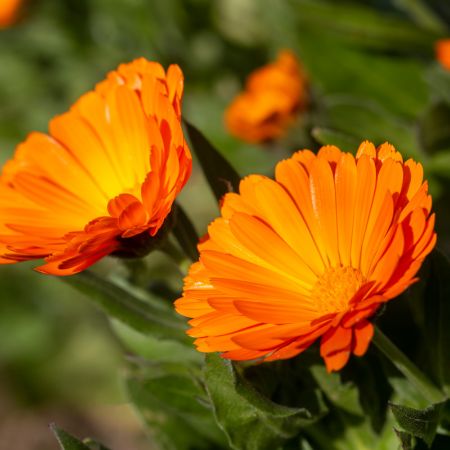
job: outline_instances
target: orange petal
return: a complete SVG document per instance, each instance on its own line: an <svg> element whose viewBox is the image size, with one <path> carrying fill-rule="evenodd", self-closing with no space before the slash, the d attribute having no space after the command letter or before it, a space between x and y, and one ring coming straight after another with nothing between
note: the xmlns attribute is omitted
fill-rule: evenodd
<svg viewBox="0 0 450 450"><path fill-rule="evenodd" d="M374 329L373 325L369 322L365 320L362 320L353 327L354 335L353 354L360 356L364 355L366 352L374 333Z"/></svg>
<svg viewBox="0 0 450 450"><path fill-rule="evenodd" d="M338 371L344 367L347 363L350 356L350 350L340 350L338 352L324 356L324 359L326 366L327 371L330 373L334 371Z"/></svg>

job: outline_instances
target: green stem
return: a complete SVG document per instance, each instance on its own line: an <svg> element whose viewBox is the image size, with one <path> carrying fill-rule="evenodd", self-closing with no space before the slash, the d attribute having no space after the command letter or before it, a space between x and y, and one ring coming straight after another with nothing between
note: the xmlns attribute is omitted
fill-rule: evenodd
<svg viewBox="0 0 450 450"><path fill-rule="evenodd" d="M123 264L125 265L129 272L129 276L128 276L130 284L143 288L147 288L146 287L150 279L150 276L146 262L143 258L134 258L132 259L122 259Z"/></svg>
<svg viewBox="0 0 450 450"><path fill-rule="evenodd" d="M186 272L191 262L184 254L178 246L173 243L170 239L166 239L162 245L158 249L164 253L172 259L178 266L183 273Z"/></svg>
<svg viewBox="0 0 450 450"><path fill-rule="evenodd" d="M431 403L438 403L446 399L446 395L439 389L435 385L417 366L413 364L401 350L397 347L394 344L379 328L375 327L375 333L372 341L376 346L397 368Z"/></svg>

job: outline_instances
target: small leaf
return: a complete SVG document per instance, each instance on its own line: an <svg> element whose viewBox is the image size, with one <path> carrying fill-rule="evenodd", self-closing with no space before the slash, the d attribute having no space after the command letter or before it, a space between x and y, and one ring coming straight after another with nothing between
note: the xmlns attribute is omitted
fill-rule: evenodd
<svg viewBox="0 0 450 450"><path fill-rule="evenodd" d="M54 434L60 446L61 450L92 450L88 446L71 435L63 430L59 428L54 424L51 424L50 427L51 430Z"/></svg>
<svg viewBox="0 0 450 450"><path fill-rule="evenodd" d="M323 365L316 365L312 367L311 371L317 382L331 403L354 417L358 416L369 421L372 429L377 432L381 432L386 420L386 403L390 397L391 391L390 387L385 378L384 374L379 367L379 360L370 352L361 360L355 357L340 373L328 373Z"/></svg>
<svg viewBox="0 0 450 450"><path fill-rule="evenodd" d="M199 161L207 180L217 200L220 201L224 194L231 191L238 192L240 180L240 176L231 165L211 144L203 135L200 131L188 122L186 120L184 123L194 151Z"/></svg>
<svg viewBox="0 0 450 450"><path fill-rule="evenodd" d="M91 450L111 450L100 443L90 438L87 439L85 439L84 442L90 449Z"/></svg>
<svg viewBox="0 0 450 450"><path fill-rule="evenodd" d="M68 277L61 278L61 280L77 289L97 304L109 315L116 318L140 332L161 337L171 337L186 340L184 330L185 326L183 320L177 316L170 310L166 310L164 306L159 307L157 302L151 303L142 300L135 295L130 291L89 271L84 272Z"/></svg>
<svg viewBox="0 0 450 450"><path fill-rule="evenodd" d="M398 423L402 428L404 430L412 435L420 438L424 440L426 444L430 447L434 439L440 420L443 407L445 402L440 402L432 405L425 409L421 410L416 409L392 403L390 403L390 407Z"/></svg>
<svg viewBox="0 0 450 450"><path fill-rule="evenodd" d="M342 382L340 373L328 373L323 365L321 366L317 365L312 367L311 371L313 375L320 387L324 392L327 397L334 405L351 414L358 415L363 415L363 411L359 402L358 396L359 394L355 384L351 382Z"/></svg>
<svg viewBox="0 0 450 450"><path fill-rule="evenodd" d="M401 450L413 450L414 448L413 436L412 435L408 433L394 428L394 432L395 432L400 442Z"/></svg>
<svg viewBox="0 0 450 450"><path fill-rule="evenodd" d="M227 436L231 448L241 450L272 450L277 448L290 438L298 434L302 428L315 422L319 418L313 416L306 408L294 408L276 404L256 391L251 384L238 373L232 363L215 354L206 355L205 378L206 387L213 406L217 421Z"/></svg>
<svg viewBox="0 0 450 450"><path fill-rule="evenodd" d="M182 207L178 204L176 204L175 211L175 221L172 232L186 256L193 261L198 260L199 255L197 247L198 241L199 241L197 233L192 223Z"/></svg>

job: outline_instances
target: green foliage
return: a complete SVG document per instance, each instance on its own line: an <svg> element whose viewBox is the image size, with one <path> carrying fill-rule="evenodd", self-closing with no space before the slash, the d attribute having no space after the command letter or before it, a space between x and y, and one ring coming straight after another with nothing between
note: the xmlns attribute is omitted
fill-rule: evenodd
<svg viewBox="0 0 450 450"><path fill-rule="evenodd" d="M428 70L426 79L434 99L443 100L449 104L450 102L450 73L446 70L438 65L434 65Z"/></svg>
<svg viewBox="0 0 450 450"><path fill-rule="evenodd" d="M450 263L447 257L439 251L434 251L431 257L431 272L427 280L425 291L425 324L426 330L424 334L426 341L429 354L429 359L428 370L436 381L443 389L447 396L450 396L450 329L449 325L450 321L450 281L449 277L450 271Z"/></svg>
<svg viewBox="0 0 450 450"><path fill-rule="evenodd" d="M399 430L395 429L395 432L400 442L401 450L413 450L414 445L413 443L413 439L412 435L406 432Z"/></svg>
<svg viewBox="0 0 450 450"><path fill-rule="evenodd" d="M198 159L209 184L217 200L219 202L225 193L233 191L238 192L240 177L234 169L228 162L210 143L197 128L187 122L185 122L187 132L192 145L192 149L195 153Z"/></svg>
<svg viewBox="0 0 450 450"><path fill-rule="evenodd" d="M141 299L132 288L126 289L89 271L85 271L73 276L63 278L63 281L77 289L95 302L110 315L120 320L139 331L156 336L168 336L184 340L184 323L182 319L173 312L169 305L152 297L147 293L144 294L145 301Z"/></svg>
<svg viewBox="0 0 450 450"><path fill-rule="evenodd" d="M52 424L51 429L55 436L60 446L61 450L91 450L89 446L86 445L68 433Z"/></svg>
<svg viewBox="0 0 450 450"><path fill-rule="evenodd" d="M82 441L79 440L67 432L58 427L54 424L50 424L50 428L57 440L60 446L61 450L110 450L100 443L92 439L88 438Z"/></svg>
<svg viewBox="0 0 450 450"><path fill-rule="evenodd" d="M104 0L58 2L42 0L33 4L22 22L0 36L0 142L4 151L2 158L32 129L46 130L49 118L68 109L71 103L119 63L141 56L181 65L186 76L184 114L186 131L196 158L206 177L206 184L195 169L187 192L179 201L172 234L187 258L197 260L197 229L201 236L215 213L210 212L226 192L238 190L239 173L271 173L280 155L275 146L264 149L239 142L228 135L222 124L223 110L241 87L245 76L284 46L297 51L310 81L310 110L292 133L295 137L282 156L299 147L334 144L354 153L361 140L390 141L407 157L421 161L433 189L441 194L442 203L436 202L440 247L449 250L450 242L447 224L450 168L450 74L434 61L433 46L436 40L449 34L450 15L443 2L412 0L370 0L360 1L304 0L188 1ZM176 315L169 300L176 298L185 268L163 263L152 254L147 269L133 263L129 281L124 281L121 264L113 260L107 268L108 278L89 271L63 280L105 311L112 326L87 335L73 341L76 330L66 323L90 321L95 312L73 310L64 303L56 309L48 298L78 296L40 286L29 276L5 276L0 306L1 374L25 396L49 401L56 381L76 392L77 386L55 362L60 351L72 362L93 366L88 349L99 355L113 351L99 345L100 335L115 334L109 346L126 354L126 393L149 429L152 440L160 449L317 450L412 450L449 448L450 418L450 352L449 261L437 251L419 276L424 282L393 303L376 321L402 352L403 357L389 359L371 349L362 359L354 357L342 373L328 375L315 347L292 361L262 364L234 364L210 353L204 361L185 334L186 322ZM106 450L100 443L78 440L57 427L52 428L62 450ZM414 384L404 376L410 368L407 359L422 370ZM104 383L104 376L88 380L94 390ZM53 375L43 382L45 361ZM21 305L14 299L27 296L32 300ZM433 401L428 390L419 388L424 383L431 386ZM401 303L399 315L395 315L395 303ZM164 275L164 283L153 285ZM116 372L107 366L108 376ZM189 122L198 124L201 132Z"/></svg>
<svg viewBox="0 0 450 450"><path fill-rule="evenodd" d="M259 393L251 384L247 382L230 361L222 359L217 355L210 354L206 356L205 377L206 388L213 406L216 419L220 426L227 435L231 448L242 450L259 450L280 448L284 442L298 434L302 428L315 422L320 416L315 416L307 409L303 407L288 407L277 404Z"/></svg>
<svg viewBox="0 0 450 450"><path fill-rule="evenodd" d="M440 423L444 402L434 404L423 410L419 410L404 406L397 405L393 403L390 403L390 407L399 425L408 433L412 435L423 439L428 446L430 447L435 437L437 428Z"/></svg>
<svg viewBox="0 0 450 450"><path fill-rule="evenodd" d="M359 146L361 141L356 137L352 135L347 134L341 131L337 131L331 128L318 126L313 128L311 132L312 136L316 139L316 141L323 145L327 145L331 142L342 150L347 151L352 151Z"/></svg>
<svg viewBox="0 0 450 450"><path fill-rule="evenodd" d="M195 374L186 364L180 363L160 364L151 362L147 368L144 363L141 367L136 367L127 379L126 386L130 397L145 422L149 427L153 438L163 450L214 449L220 447L223 441L223 436L216 424L212 415L201 384Z"/></svg>
<svg viewBox="0 0 450 450"><path fill-rule="evenodd" d="M183 209L179 204L176 204L175 209L175 223L172 229L172 232L186 256L192 261L198 260L198 249L197 251L198 236L194 227L187 215Z"/></svg>
<svg viewBox="0 0 450 450"><path fill-rule="evenodd" d="M319 0L297 0L299 23L308 30L315 28L323 30L325 34L350 46L361 46L386 50L395 49L409 52L413 47L415 51L426 52L437 38L445 31L445 27L440 23L437 17L429 15L429 21L433 20L434 26L428 27L435 29L427 30L416 26L407 20L396 15L382 12L373 8L363 5L349 2L341 3Z"/></svg>
<svg viewBox="0 0 450 450"><path fill-rule="evenodd" d="M89 438L88 438L84 440L84 443L88 446L90 450L111 450L109 449L100 443L96 441Z"/></svg>

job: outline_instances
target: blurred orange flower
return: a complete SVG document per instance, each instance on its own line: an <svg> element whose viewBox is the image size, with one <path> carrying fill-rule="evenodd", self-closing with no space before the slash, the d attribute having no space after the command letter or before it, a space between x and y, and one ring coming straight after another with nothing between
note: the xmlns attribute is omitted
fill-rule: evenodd
<svg viewBox="0 0 450 450"><path fill-rule="evenodd" d="M17 19L18 13L20 7L24 0L0 0L0 28L6 28L13 24Z"/></svg>
<svg viewBox="0 0 450 450"><path fill-rule="evenodd" d="M166 73L160 64L142 59L121 65L91 91L81 97L68 112L53 119L49 125L49 135L33 131L17 148L14 158L6 163L0 178L0 264L45 258L46 262L36 270L57 275L69 275L83 270L106 255L115 252L126 252L134 237L155 236L162 226L177 195L186 183L191 171L191 155L181 128L181 101L183 90L183 74L178 66L172 64Z"/></svg>
<svg viewBox="0 0 450 450"><path fill-rule="evenodd" d="M279 53L276 61L254 71L248 78L246 82L245 91L237 96L229 106L225 114L225 123L231 134L247 142L256 143L278 138L284 134L298 112L304 108L307 100L306 85L306 79L294 54L290 51L284 50Z"/></svg>
<svg viewBox="0 0 450 450"><path fill-rule="evenodd" d="M251 175L241 181L239 194L231 192L224 197L220 217L209 226L208 235L199 246L200 260L192 265L185 281L183 297L176 301L176 310L191 319L188 334L195 337L198 350L204 352L222 352L223 357L235 360L263 359L267 361L294 357L320 338L320 352L329 371L339 370L346 364L351 353L360 356L365 353L373 335L373 326L368 320L382 304L397 296L417 280L415 276L425 257L435 246L434 214L430 215L431 203L421 165L411 160L404 163L401 156L392 145L386 143L377 148L367 140L360 145L356 157L333 146L323 146L317 155L308 150L300 151L276 166L276 181L263 176Z"/></svg>
<svg viewBox="0 0 450 450"><path fill-rule="evenodd" d="M445 69L450 70L450 39L443 39L436 42L435 47L436 55L437 59Z"/></svg>

